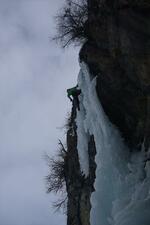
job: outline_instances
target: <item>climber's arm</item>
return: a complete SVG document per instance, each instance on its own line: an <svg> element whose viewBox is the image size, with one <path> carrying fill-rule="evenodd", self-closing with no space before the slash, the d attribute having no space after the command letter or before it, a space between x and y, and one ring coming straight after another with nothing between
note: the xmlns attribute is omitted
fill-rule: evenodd
<svg viewBox="0 0 150 225"><path fill-rule="evenodd" d="M70 100L70 101L74 101L73 100L70 96L69 94L68 97Z"/></svg>

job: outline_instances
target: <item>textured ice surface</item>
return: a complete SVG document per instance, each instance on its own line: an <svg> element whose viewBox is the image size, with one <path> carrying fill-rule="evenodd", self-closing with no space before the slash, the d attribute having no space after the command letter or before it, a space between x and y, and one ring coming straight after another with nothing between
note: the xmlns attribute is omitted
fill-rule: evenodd
<svg viewBox="0 0 150 225"><path fill-rule="evenodd" d="M92 202L91 219L91 225L150 225L150 161L145 162L146 154L142 152L131 154L128 149L124 144L119 132L116 127L111 124L104 112L96 93L95 84L96 86L96 78L92 79L87 66L82 62L78 80L78 84L82 91L80 98L80 110L77 114L77 128L78 142L77 146L78 150L81 169L86 176L88 176L89 170L88 145L89 135L93 134L95 141L97 151L96 158L97 169L96 170L95 191L92 195L91 202Z"/></svg>

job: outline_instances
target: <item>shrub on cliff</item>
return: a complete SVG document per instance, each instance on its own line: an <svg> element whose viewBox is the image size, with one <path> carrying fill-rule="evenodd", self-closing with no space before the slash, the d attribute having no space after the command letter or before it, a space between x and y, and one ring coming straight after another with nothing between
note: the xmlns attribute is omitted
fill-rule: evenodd
<svg viewBox="0 0 150 225"><path fill-rule="evenodd" d="M67 152L64 147L64 146L60 140L59 142L59 151L56 157L50 157L47 155L45 156L46 160L49 167L49 174L46 176L47 192L48 193L52 192L59 193L57 192L61 193L61 197L56 203L55 201L53 205L56 209L57 210L61 208L65 209L66 208L67 200L66 190L65 175L65 169L67 157Z"/></svg>
<svg viewBox="0 0 150 225"><path fill-rule="evenodd" d="M60 11L56 17L56 23L57 33L53 40L55 40L61 43L62 46L65 47L71 44L72 43L76 44L80 44L85 40L86 40L88 35L87 28L88 8L87 4L87 0L66 0L66 2L64 6Z"/></svg>

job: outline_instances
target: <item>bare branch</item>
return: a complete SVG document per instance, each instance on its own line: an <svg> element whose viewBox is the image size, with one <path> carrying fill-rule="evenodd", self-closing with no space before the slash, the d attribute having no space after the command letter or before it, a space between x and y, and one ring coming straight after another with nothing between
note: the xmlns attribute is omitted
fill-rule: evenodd
<svg viewBox="0 0 150 225"><path fill-rule="evenodd" d="M60 211L62 209L65 215L66 213L67 205L67 201L68 199L66 195L65 197L53 203L53 207L56 209L55 212Z"/></svg>
<svg viewBox="0 0 150 225"><path fill-rule="evenodd" d="M88 34L85 31L85 26L88 19L88 11L87 0L66 0L66 4L56 17L57 30L57 34L56 35L53 39L59 41L64 48L72 43L77 43L81 44L84 39L87 39Z"/></svg>
<svg viewBox="0 0 150 225"><path fill-rule="evenodd" d="M65 177L66 171L67 155L67 151L66 151L64 146L60 139L59 142L59 149L58 153L56 157L50 157L50 156L46 154L45 157L45 159L49 168L49 174L45 177L46 181L46 185L47 193L54 192L54 193L58 193L58 191L61 195L61 198L57 201L53 203L53 205L56 209L56 211L62 209L64 213L65 213L67 202L66 183L65 178L66 180L66 175Z"/></svg>

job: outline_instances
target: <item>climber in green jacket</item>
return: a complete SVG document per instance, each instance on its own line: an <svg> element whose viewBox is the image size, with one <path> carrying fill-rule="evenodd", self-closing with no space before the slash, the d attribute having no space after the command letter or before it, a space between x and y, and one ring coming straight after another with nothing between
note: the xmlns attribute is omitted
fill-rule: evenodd
<svg viewBox="0 0 150 225"><path fill-rule="evenodd" d="M67 88L67 93L68 97L70 100L70 102L71 100L78 109L79 111L80 109L79 100L78 96L81 94L81 90L79 88L78 90L78 85L72 88L68 89ZM71 98L72 95L73 98Z"/></svg>

